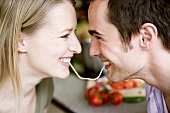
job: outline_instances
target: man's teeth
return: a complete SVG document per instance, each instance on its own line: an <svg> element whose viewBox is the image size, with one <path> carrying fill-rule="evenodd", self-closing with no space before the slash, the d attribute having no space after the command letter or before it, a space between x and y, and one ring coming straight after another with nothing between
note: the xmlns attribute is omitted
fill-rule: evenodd
<svg viewBox="0 0 170 113"><path fill-rule="evenodd" d="M71 59L69 58L65 58L58 60L61 62L66 62L66 63L71 61Z"/></svg>
<svg viewBox="0 0 170 113"><path fill-rule="evenodd" d="M104 65L109 65L111 63L107 61L102 63L104 63Z"/></svg>

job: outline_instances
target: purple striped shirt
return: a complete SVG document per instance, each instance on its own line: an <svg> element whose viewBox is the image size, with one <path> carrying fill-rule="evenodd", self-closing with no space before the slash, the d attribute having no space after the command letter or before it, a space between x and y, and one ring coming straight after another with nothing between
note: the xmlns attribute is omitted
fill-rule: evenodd
<svg viewBox="0 0 170 113"><path fill-rule="evenodd" d="M164 99L163 92L162 92L158 89L148 84L146 84L146 94L147 108L148 113L168 113L167 107Z"/></svg>

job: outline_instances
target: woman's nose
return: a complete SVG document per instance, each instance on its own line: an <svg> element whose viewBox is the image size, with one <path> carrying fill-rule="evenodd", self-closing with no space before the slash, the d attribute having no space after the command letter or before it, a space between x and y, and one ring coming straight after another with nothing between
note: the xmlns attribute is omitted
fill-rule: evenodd
<svg viewBox="0 0 170 113"><path fill-rule="evenodd" d="M89 53L91 57L99 56L100 55L100 51L99 47L100 49L99 45L100 47L98 40L93 38L91 40L90 48L90 52Z"/></svg>
<svg viewBox="0 0 170 113"><path fill-rule="evenodd" d="M81 53L82 49L79 41L75 35L72 39L71 37L69 49L72 53L73 52L77 54Z"/></svg>

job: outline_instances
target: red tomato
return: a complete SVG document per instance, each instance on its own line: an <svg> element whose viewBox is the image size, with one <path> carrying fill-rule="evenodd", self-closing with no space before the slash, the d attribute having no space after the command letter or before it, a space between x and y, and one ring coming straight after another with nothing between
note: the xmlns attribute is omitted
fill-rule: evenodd
<svg viewBox="0 0 170 113"><path fill-rule="evenodd" d="M109 81L107 82L113 89L114 90L121 90L125 87L123 87L123 83L122 82L114 83Z"/></svg>
<svg viewBox="0 0 170 113"><path fill-rule="evenodd" d="M122 81L124 82L124 89L129 89L134 88L134 84L133 81L129 80Z"/></svg>
<svg viewBox="0 0 170 113"><path fill-rule="evenodd" d="M93 92L97 90L96 88L92 87L88 89L87 89L84 96L86 97L84 98L88 99L90 96L90 94L91 96Z"/></svg>
<svg viewBox="0 0 170 113"><path fill-rule="evenodd" d="M88 99L91 95L93 95L94 92L98 91L100 87L102 84L102 82L98 82L98 83L86 90L84 97Z"/></svg>
<svg viewBox="0 0 170 113"><path fill-rule="evenodd" d="M111 95L111 101L113 105L118 105L123 102L123 97L121 93L117 92L113 92Z"/></svg>
<svg viewBox="0 0 170 113"><path fill-rule="evenodd" d="M89 103L94 106L99 106L103 104L102 96L97 90L90 98Z"/></svg>
<svg viewBox="0 0 170 113"><path fill-rule="evenodd" d="M112 88L115 90L122 90L123 89L123 85L119 83L115 84L114 85Z"/></svg>
<svg viewBox="0 0 170 113"><path fill-rule="evenodd" d="M131 79L132 80L126 80L122 81L124 82L124 89L129 89L137 87L137 82L135 80Z"/></svg>
<svg viewBox="0 0 170 113"><path fill-rule="evenodd" d="M108 92L102 92L103 99L103 103L109 102L110 100L110 93Z"/></svg>
<svg viewBox="0 0 170 113"><path fill-rule="evenodd" d="M138 85L137 81L136 81L132 79L131 80L133 83L134 88L137 87L138 87Z"/></svg>

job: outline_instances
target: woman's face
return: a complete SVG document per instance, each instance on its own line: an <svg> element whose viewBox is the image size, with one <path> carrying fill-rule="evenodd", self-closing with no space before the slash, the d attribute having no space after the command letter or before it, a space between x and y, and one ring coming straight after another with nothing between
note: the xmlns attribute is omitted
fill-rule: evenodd
<svg viewBox="0 0 170 113"><path fill-rule="evenodd" d="M75 30L77 22L75 10L73 6L70 3L66 2L67 3L62 3L57 5L50 9L44 19L45 24L42 25L40 29L36 30L34 34L30 35L26 35L25 41L26 49L27 49L26 54L25 61L24 61L27 65L27 71L31 74L39 75L45 77L52 77L65 78L70 74L69 71L69 62L75 53L77 53L76 54L81 52L81 47L79 42L75 34Z"/></svg>

